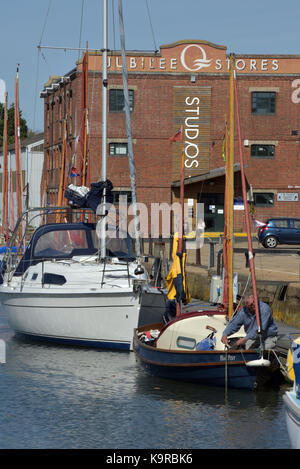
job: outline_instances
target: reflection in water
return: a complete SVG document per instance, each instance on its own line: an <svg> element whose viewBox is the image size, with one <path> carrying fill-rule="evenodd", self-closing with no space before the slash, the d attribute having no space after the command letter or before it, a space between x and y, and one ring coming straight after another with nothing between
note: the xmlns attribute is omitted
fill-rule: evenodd
<svg viewBox="0 0 300 469"><path fill-rule="evenodd" d="M226 395L224 389L161 379L149 376L138 366L133 353L104 351L92 349L40 344L15 337L7 326L5 319L0 314L0 338L5 338L7 345L7 362L0 367L0 448L109 448L113 449L140 448L162 449L233 448L290 448L285 428L284 413L282 398L283 390L270 390L263 393L229 390Z"/></svg>

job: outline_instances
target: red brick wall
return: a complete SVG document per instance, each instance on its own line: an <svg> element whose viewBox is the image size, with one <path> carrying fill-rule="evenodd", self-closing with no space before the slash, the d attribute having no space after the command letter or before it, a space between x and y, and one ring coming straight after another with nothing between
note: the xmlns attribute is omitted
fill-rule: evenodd
<svg viewBox="0 0 300 469"><path fill-rule="evenodd" d="M174 86L211 86L210 154L209 165L210 170L224 166L222 155L222 144L225 126L225 114L229 115L229 83L228 74L210 75L196 75L196 82L192 85L190 75L151 73L131 73L129 75L129 88L134 87L134 110L131 114L132 133L136 168L136 180L138 201L148 204L152 202L171 202L173 144L169 143L169 138L174 132ZM300 106L291 101L293 76L244 76L238 78L239 109L241 121L242 140L273 140L278 141L273 159L250 158L250 147L242 146L246 167L245 171L248 183L257 191L275 191L274 207L256 208L255 217L261 219L272 216L291 215L300 216L299 203L276 202L276 192L298 192L298 188L288 187L300 185L299 173L300 167L299 139ZM60 124L63 114L64 98L60 108L57 98L65 92L63 87L45 99L45 154L54 156L46 158L48 188L58 187L59 168L61 164L61 143ZM89 72L89 166L91 183L101 178L101 131L102 114L101 103L101 74ZM66 85L66 90L73 89L71 116L67 115L68 131L67 159L70 160L75 150L75 138L79 131L81 100L81 75L79 74ZM256 116L251 114L251 98L250 87L275 87L280 89L276 96L276 114L272 116ZM113 183L115 187L129 187L130 183L127 157L108 157L107 168L107 176ZM108 139L126 139L125 114L108 112ZM120 73L111 73L108 78L109 86L122 85L122 77ZM235 212L235 230L245 230L242 212ZM187 188L187 194L196 199L199 192L203 189L200 183ZM46 109L46 103L51 101L52 97L56 98L53 110L53 142L51 135L52 108ZM235 129L235 162L239 162L237 133ZM78 147L76 166L80 167L80 151ZM291 130L298 130L299 136L291 136ZM218 189L224 192L224 185Z"/></svg>

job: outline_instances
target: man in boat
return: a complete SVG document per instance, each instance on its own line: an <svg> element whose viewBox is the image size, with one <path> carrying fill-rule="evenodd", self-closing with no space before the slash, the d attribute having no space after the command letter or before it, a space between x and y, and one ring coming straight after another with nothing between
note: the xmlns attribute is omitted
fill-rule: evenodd
<svg viewBox="0 0 300 469"><path fill-rule="evenodd" d="M243 346L247 349L260 347L260 338L257 329L254 298L252 294L245 297L244 305L232 318L225 329L221 340L223 344L228 345L228 337L237 332L243 325L246 335L245 337L238 339L235 346ZM278 329L275 323L272 315L272 311L266 303L259 301L259 308L262 339L265 350L275 349L278 336Z"/></svg>

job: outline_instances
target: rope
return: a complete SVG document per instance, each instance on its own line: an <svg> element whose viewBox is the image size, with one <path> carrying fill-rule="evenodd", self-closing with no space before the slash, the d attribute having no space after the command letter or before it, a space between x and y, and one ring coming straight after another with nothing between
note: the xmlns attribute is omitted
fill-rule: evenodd
<svg viewBox="0 0 300 469"><path fill-rule="evenodd" d="M158 51L158 50L154 34L154 32L151 19L150 11L148 3L148 0L145 0L148 13L149 20L150 26L151 31L154 45L154 50L156 54Z"/></svg>
<svg viewBox="0 0 300 469"><path fill-rule="evenodd" d="M279 357L277 355L275 351L276 350L269 350L270 353L271 351L274 355L279 365L279 367L282 373L285 377L286 378L290 381L291 381L291 380L288 374L288 371L291 371L289 370L287 370L282 364Z"/></svg>
<svg viewBox="0 0 300 469"><path fill-rule="evenodd" d="M113 25L112 23L113 31L113 38L114 50L116 50L116 44L115 25L115 21L114 8L115 10L114 4L114 0L112 0L112 21Z"/></svg>
<svg viewBox="0 0 300 469"><path fill-rule="evenodd" d="M82 29L83 19L83 12L84 4L84 0L82 0L81 13L80 25L79 42L78 48L80 49L81 47ZM80 55L81 51L79 49L78 54L78 60L80 59Z"/></svg>
<svg viewBox="0 0 300 469"><path fill-rule="evenodd" d="M35 132L35 128L36 118L36 113L38 88L39 68L39 64L40 52L45 61L46 61L45 57L42 53L40 48L38 47L37 61L36 74L35 97L34 95L34 110L33 123L32 127ZM52 0L49 0L48 6L46 14L44 23L41 34L40 39L38 46L40 46L42 41L42 40L45 30L48 18Z"/></svg>

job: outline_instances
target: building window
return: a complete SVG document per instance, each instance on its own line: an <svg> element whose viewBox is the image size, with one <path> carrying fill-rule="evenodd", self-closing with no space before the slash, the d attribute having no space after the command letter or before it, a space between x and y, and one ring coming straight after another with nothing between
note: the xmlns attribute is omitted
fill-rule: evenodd
<svg viewBox="0 0 300 469"><path fill-rule="evenodd" d="M126 143L110 143L109 146L109 155L112 156L128 156L128 144Z"/></svg>
<svg viewBox="0 0 300 469"><path fill-rule="evenodd" d="M130 205L132 202L132 195L131 191L113 191L113 204L116 204L114 205L121 203Z"/></svg>
<svg viewBox="0 0 300 469"><path fill-rule="evenodd" d="M265 115L275 114L276 93L274 92L252 92L252 114L256 114Z"/></svg>
<svg viewBox="0 0 300 469"><path fill-rule="evenodd" d="M112 112L125 112L125 110L124 93L122 89L110 89L109 92L109 110ZM134 94L133 90L129 90L129 107L131 112L133 111L134 103Z"/></svg>
<svg viewBox="0 0 300 469"><path fill-rule="evenodd" d="M274 157L275 149L275 145L263 144L252 144L251 147L251 157L268 158L272 158Z"/></svg>
<svg viewBox="0 0 300 469"><path fill-rule="evenodd" d="M255 193L253 194L254 200L254 205L257 206L265 206L263 207L269 206L273 206L274 204L274 194L272 193Z"/></svg>

